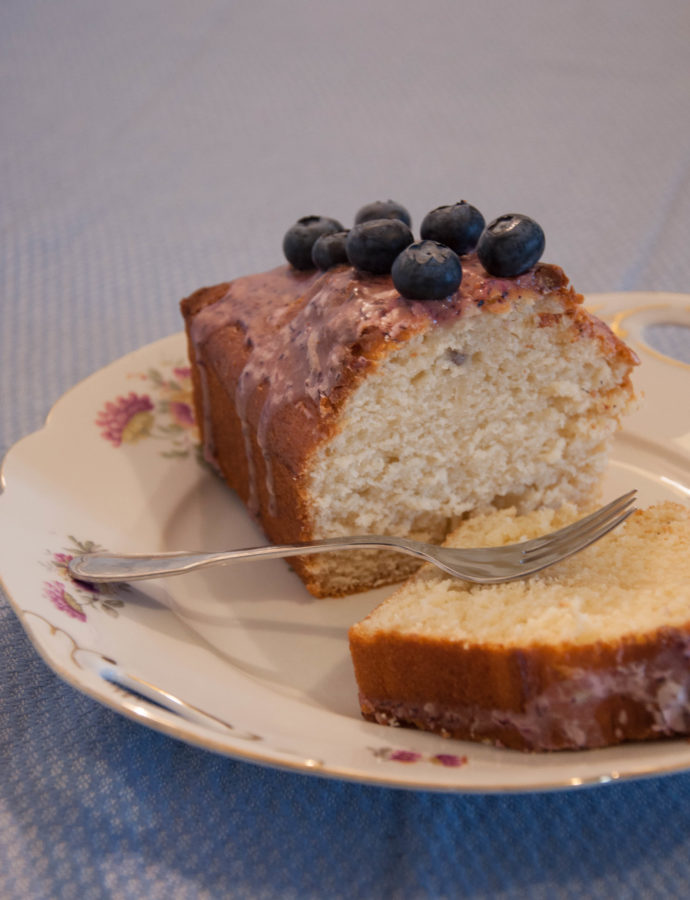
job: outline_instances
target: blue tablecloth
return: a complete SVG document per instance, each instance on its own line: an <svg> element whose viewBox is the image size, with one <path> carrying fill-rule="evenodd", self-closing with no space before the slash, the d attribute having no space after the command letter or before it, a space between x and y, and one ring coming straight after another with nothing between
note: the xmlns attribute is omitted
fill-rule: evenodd
<svg viewBox="0 0 690 900"><path fill-rule="evenodd" d="M39 427L53 402L73 383L129 350L181 328L176 301L199 286L278 265L283 231L299 216L316 211L350 221L356 208L369 200L393 197L410 207L416 222L433 206L465 198L491 217L510 210L531 214L547 231L546 259L562 264L582 292L647 289L685 292L690 287L690 7L685 0L604 0L594 3L354 0L347 3L226 0L117 0L5 0L0 6L0 231L1 319L0 441L3 454L19 438ZM4 597L0 597L0 895L5 898L437 897L685 897L690 873L690 776L684 774L575 792L497 796L446 795L378 788L268 770L190 747L126 720L67 686L40 661Z"/></svg>

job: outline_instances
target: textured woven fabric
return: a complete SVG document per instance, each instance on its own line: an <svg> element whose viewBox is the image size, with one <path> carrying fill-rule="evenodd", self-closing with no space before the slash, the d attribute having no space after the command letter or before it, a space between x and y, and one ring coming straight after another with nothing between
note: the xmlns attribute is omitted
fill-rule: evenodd
<svg viewBox="0 0 690 900"><path fill-rule="evenodd" d="M467 198L490 218L510 210L531 214L546 228L546 259L561 263L582 292L629 290L688 291L690 284L690 8L686 0L570 2L349 0L345 5L315 0L121 0L96 4L92 0L5 0L0 6L0 233L1 336L0 451L40 426L52 403L75 382L123 353L181 328L176 300L200 286L279 264L283 231L300 215L316 212L351 221L354 211L368 200L392 197L408 205L416 222L434 205ZM0 596L0 895L4 898L353 898L488 897L573 898L684 897L690 872L690 775L567 793L503 796L455 796L367 787L269 770L194 749L132 723L68 687L39 660L4 597ZM663 351L690 362L687 328L653 335Z"/></svg>

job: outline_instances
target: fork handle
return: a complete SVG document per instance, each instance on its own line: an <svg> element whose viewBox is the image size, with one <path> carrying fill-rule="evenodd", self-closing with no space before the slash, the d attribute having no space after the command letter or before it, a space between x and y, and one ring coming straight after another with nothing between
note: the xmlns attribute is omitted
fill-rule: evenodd
<svg viewBox="0 0 690 900"><path fill-rule="evenodd" d="M424 552L425 545L408 539L367 535L342 538L334 538L308 542L211 552L195 552L179 551L150 554L120 554L93 552L74 557L68 567L71 575L76 579L94 583L113 582L124 582L177 575L208 567L240 561L265 560L356 548L375 549L391 549L427 560L431 558Z"/></svg>

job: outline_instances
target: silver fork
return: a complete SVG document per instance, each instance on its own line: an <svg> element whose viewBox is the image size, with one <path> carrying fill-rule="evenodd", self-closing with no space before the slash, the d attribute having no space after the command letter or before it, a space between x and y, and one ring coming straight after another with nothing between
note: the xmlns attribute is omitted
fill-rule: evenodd
<svg viewBox="0 0 690 900"><path fill-rule="evenodd" d="M421 559L458 578L475 583L496 583L515 580L543 569L584 549L620 524L636 510L632 505L636 492L632 490L584 518L564 528L535 539L515 544L492 548L460 549L432 545L399 537L370 535L327 539L300 543L215 552L190 552L180 551L143 555L139 554L123 555L98 552L84 554L71 559L68 570L75 579L91 582L131 581L175 575L206 567L238 561L280 558L339 550L362 549L392 549Z"/></svg>

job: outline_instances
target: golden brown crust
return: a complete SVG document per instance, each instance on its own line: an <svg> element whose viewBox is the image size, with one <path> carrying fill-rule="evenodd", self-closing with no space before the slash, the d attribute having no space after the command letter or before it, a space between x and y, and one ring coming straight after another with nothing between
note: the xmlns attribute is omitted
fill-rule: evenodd
<svg viewBox="0 0 690 900"><path fill-rule="evenodd" d="M181 301L180 306L183 317L187 321L199 312L204 307L214 303L223 298L227 293L230 286L229 282L219 284L209 287L202 287Z"/></svg>
<svg viewBox="0 0 690 900"><path fill-rule="evenodd" d="M393 634L372 636L355 624L350 632L350 645L364 718L377 722L415 726L455 738L483 741L519 750L549 750L590 748L690 732L690 711L686 699L690 691L690 621L684 628L661 628L652 634L586 645L533 646L524 648L470 644Z"/></svg>
<svg viewBox="0 0 690 900"><path fill-rule="evenodd" d="M598 340L605 355L611 357L618 357L622 363L632 366L639 365L639 359L633 350L619 338L615 334L607 324L583 308L577 308L574 319L574 328L579 338L585 337Z"/></svg>

